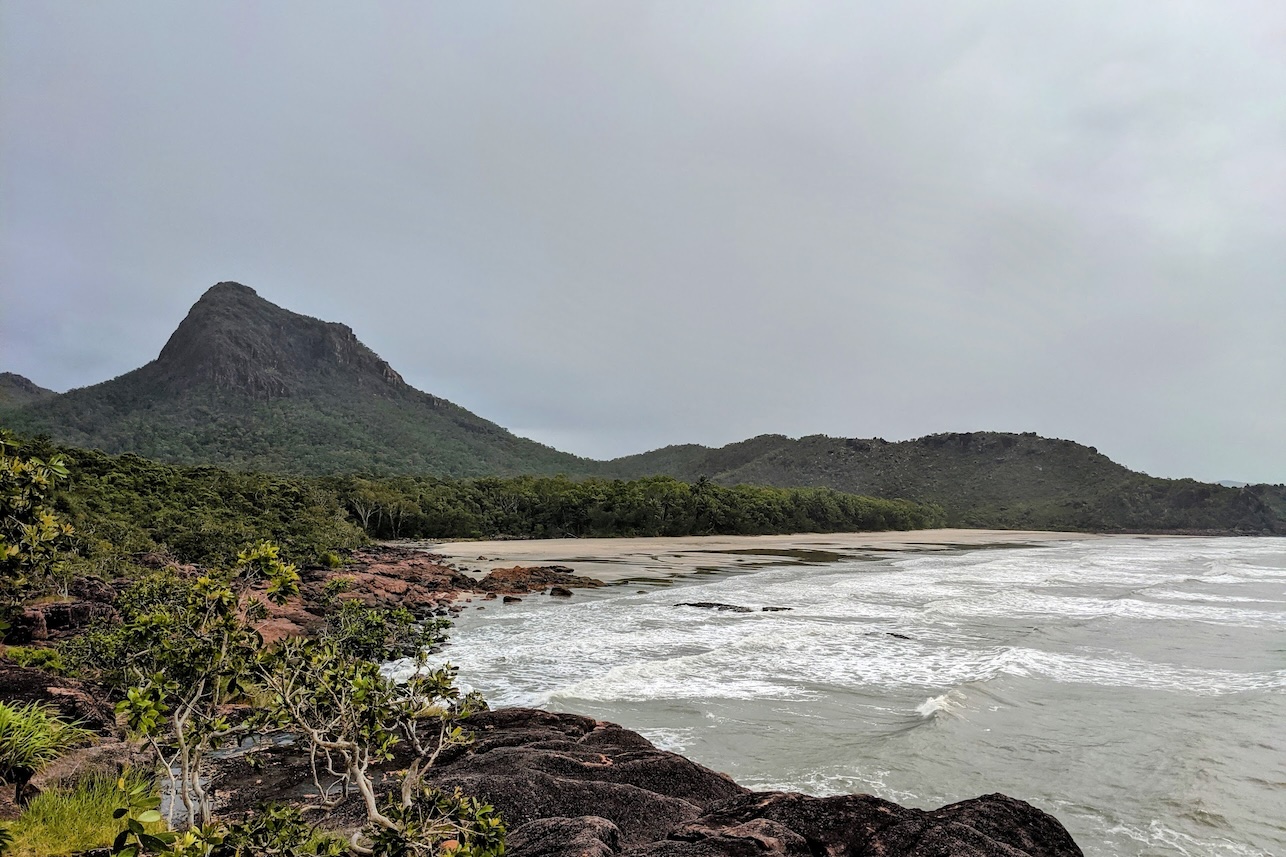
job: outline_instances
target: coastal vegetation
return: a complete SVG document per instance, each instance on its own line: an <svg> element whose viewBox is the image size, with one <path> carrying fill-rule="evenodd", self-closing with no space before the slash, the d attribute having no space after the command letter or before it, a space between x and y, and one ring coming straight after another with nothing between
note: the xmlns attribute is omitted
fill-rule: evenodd
<svg viewBox="0 0 1286 857"><path fill-rule="evenodd" d="M151 779L118 779L114 800L105 799L100 781L84 781L25 810L14 827L0 826L0 852L60 835L102 846L104 810L111 804L114 856L234 857L252 854L330 854L397 855L453 853L459 857L489 857L503 853L505 827L491 807L458 792L442 792L423 785L423 774L445 749L471 742L462 721L486 704L456 689L452 667L427 668L426 653L444 640L445 622L334 601L328 626L318 637L267 644L257 627L269 608L299 594L300 574L275 544L261 540L238 552L232 568L140 570L114 601L114 617L71 639L57 655L61 668L108 691L130 734L144 742L172 797L165 815ZM62 454L38 457L9 434L0 434L0 555L9 610L46 598L67 582L51 569L88 568L77 547L87 542L53 508L53 492L72 474ZM294 736L308 745L318 800L308 807L268 807L239 821L224 823L215 814L211 754L280 733ZM15 787L14 805L27 804L26 785L44 767L95 736L42 703L0 704L0 780ZM304 811L329 812L353 788L362 796L367 823L353 830L347 844L318 833L318 821L305 822ZM379 795L372 763L391 761L399 744L409 760L392 795ZM408 681L395 682L380 673L379 662L397 656L412 656L419 667ZM65 829L72 816L79 818L74 837Z"/></svg>
<svg viewBox="0 0 1286 857"><path fill-rule="evenodd" d="M573 480L563 477L527 477L457 480L430 478L295 477L163 464L129 454L118 456L54 445L47 440L27 439L24 447L33 459L59 462L68 472L48 501L75 534L78 551L44 570L62 588L78 573L107 577L128 573L133 558L159 550L182 562L224 566L234 563L241 547L264 538L279 546L283 557L297 563L334 565L342 554L373 538L441 539L717 535L916 529L940 525L943 514L932 506L846 494L832 490L718 486L700 478L690 485L665 476L633 480Z"/></svg>

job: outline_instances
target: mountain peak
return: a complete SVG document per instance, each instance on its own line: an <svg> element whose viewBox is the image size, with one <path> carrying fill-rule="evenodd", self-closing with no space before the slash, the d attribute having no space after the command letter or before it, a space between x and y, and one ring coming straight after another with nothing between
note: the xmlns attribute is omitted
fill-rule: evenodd
<svg viewBox="0 0 1286 857"><path fill-rule="evenodd" d="M210 287L198 301L220 300L239 297L258 297L257 293L253 288L234 281L222 281Z"/></svg>
<svg viewBox="0 0 1286 857"><path fill-rule="evenodd" d="M54 391L41 387L25 377L12 372L2 372L0 376L0 402L22 404L57 395Z"/></svg>
<svg viewBox="0 0 1286 857"><path fill-rule="evenodd" d="M173 390L205 385L267 399L290 396L303 390L354 384L376 392L397 393L408 389L400 375L360 341L349 327L294 313L263 299L251 288L235 282L221 282L205 291L170 338L153 364L163 385Z"/></svg>

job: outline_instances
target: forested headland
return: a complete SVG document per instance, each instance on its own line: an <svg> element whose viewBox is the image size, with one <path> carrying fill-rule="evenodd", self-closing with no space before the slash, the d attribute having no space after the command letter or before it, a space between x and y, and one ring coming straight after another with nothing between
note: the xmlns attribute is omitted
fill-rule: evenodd
<svg viewBox="0 0 1286 857"><path fill-rule="evenodd" d="M23 450L42 459L63 455L70 475L56 497L55 506L75 527L89 562L111 563L114 557L164 550L180 561L207 564L228 563L240 548L259 539L272 539L292 560L309 563L333 561L333 555L374 539L456 540L478 538L517 538L722 535L917 529L941 525L941 511L933 506L864 497L823 488L793 489L714 485L703 479L689 484L667 477L622 480L527 477L454 480L437 478L300 477L163 464L130 454L114 456L97 451L63 447L42 439L27 439Z"/></svg>

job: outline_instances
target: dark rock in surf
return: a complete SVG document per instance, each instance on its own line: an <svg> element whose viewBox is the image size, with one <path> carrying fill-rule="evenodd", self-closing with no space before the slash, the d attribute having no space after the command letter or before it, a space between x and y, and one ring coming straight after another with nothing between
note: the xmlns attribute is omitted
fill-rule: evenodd
<svg viewBox="0 0 1286 857"><path fill-rule="evenodd" d="M783 612L792 610L793 608L784 607L776 606L765 606L761 608L761 612Z"/></svg>
<svg viewBox="0 0 1286 857"><path fill-rule="evenodd" d="M550 589L549 594L550 596L554 597L569 598L574 594L569 589L559 586L555 586Z"/></svg>
<svg viewBox="0 0 1286 857"><path fill-rule="evenodd" d="M750 608L742 606L713 602L691 602L675 604L674 607L692 607L726 612L747 613L752 612Z"/></svg>

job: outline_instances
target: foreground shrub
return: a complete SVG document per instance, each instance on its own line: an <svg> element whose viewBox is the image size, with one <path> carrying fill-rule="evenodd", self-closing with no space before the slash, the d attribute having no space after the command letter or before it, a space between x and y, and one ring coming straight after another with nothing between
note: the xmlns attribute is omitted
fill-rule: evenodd
<svg viewBox="0 0 1286 857"><path fill-rule="evenodd" d="M339 857L350 853L345 842L308 824L297 808L269 803L241 822L230 825L209 825L200 829L185 831L177 836L172 849L163 853L184 857Z"/></svg>
<svg viewBox="0 0 1286 857"><path fill-rule="evenodd" d="M427 787L409 801L388 806L385 813L396 823L394 828L377 828L372 841L372 852L375 857L433 857L440 854L449 854L455 857L499 857L504 854L505 828L493 807L465 795L457 787L452 794Z"/></svg>
<svg viewBox="0 0 1286 857"><path fill-rule="evenodd" d="M252 689L249 671L264 642L252 625L266 616L267 608L254 591L256 584L266 584L265 595L277 605L298 592L299 575L295 566L281 562L277 546L264 542L240 552L237 568L229 572L212 572L190 580L167 571L148 577L126 591L117 601L121 624L87 633L65 651L68 660L85 674L123 690L125 698L116 704L117 713L124 715L132 733L145 740L159 760L182 804L188 828L213 822L213 799L204 769L210 753L251 733L257 726L255 710L238 723L230 722L226 706L245 700Z"/></svg>
<svg viewBox="0 0 1286 857"><path fill-rule="evenodd" d="M25 646L6 646L5 656L11 661L20 666L37 669L57 675L66 675L67 671L60 652L56 649Z"/></svg>

